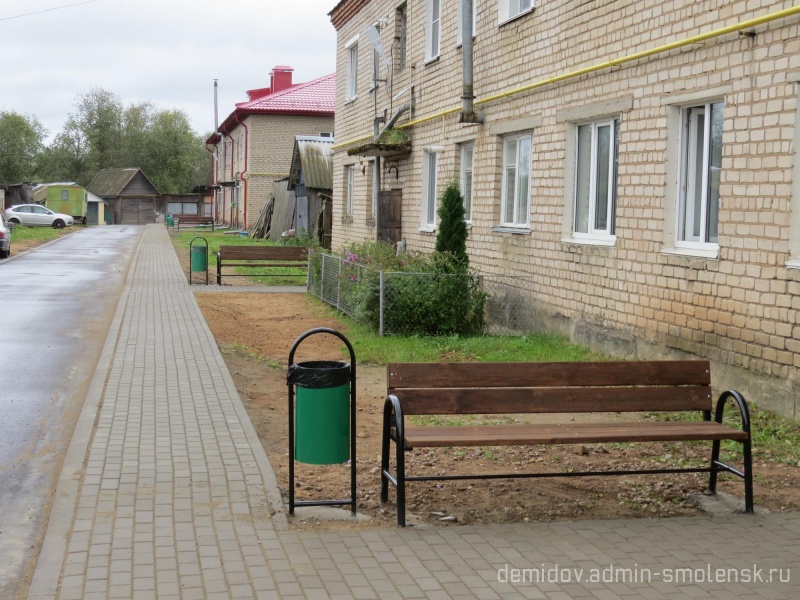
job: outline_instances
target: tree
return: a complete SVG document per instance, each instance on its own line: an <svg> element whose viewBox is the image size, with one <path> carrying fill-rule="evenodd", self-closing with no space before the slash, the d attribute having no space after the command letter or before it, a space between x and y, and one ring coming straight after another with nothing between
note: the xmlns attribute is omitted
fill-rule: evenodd
<svg viewBox="0 0 800 600"><path fill-rule="evenodd" d="M466 249L466 241L468 234L465 218L464 200L461 194L457 183L451 182L445 189L440 200L438 211L439 223L435 250L439 253L449 253L456 264L461 265L465 270L468 266L469 261Z"/></svg>
<svg viewBox="0 0 800 600"><path fill-rule="evenodd" d="M35 115L30 117L14 112L1 111L0 116L0 182L11 184L32 180L40 167L44 145L44 139L47 133Z"/></svg>

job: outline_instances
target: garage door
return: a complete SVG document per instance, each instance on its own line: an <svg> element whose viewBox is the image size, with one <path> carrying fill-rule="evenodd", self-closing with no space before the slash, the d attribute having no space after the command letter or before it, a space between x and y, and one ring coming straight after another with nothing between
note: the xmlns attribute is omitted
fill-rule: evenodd
<svg viewBox="0 0 800 600"><path fill-rule="evenodd" d="M156 222L155 207L155 199L126 198L122 200L122 224L147 224Z"/></svg>

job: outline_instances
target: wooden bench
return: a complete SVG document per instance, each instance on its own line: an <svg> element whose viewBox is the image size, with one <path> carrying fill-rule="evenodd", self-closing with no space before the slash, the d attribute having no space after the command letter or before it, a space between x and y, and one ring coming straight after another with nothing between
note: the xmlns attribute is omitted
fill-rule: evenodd
<svg viewBox="0 0 800 600"><path fill-rule="evenodd" d="M173 215L173 229L180 229L181 226L187 226L192 227L201 226L206 227L210 225L213 232L215 225L214 218L210 216L186 215L179 214L177 215Z"/></svg>
<svg viewBox="0 0 800 600"><path fill-rule="evenodd" d="M743 395L730 389L719 396L713 419L709 361L652 361L648 362L503 363L407 363L387 365L387 398L385 403L382 436L381 478L381 502L387 502L389 482L397 488L397 523L405 527L406 481L646 474L689 472L709 472L709 493L715 493L718 472L731 472L744 480L746 513L753 512L752 466L749 411ZM712 441L709 467L587 472L420 476L407 476L404 453L415 448L489 446L691 441ZM654 420L593 423L583 422L486 425L412 425L405 419L410 415L506 415L548 413L597 413L603 412L700 412L703 420ZM743 466L741 470L719 461L721 440L733 440L743 445ZM737 403L742 423L741 429L722 425L724 407L729 399ZM395 474L390 471L390 445L393 440L396 449Z"/></svg>
<svg viewBox="0 0 800 600"><path fill-rule="evenodd" d="M223 267L287 267L308 270L308 248L296 246L220 246L217 255L217 284L222 285ZM270 274L264 276L282 276L305 277L305 275ZM251 276L247 274L226 274L224 277Z"/></svg>

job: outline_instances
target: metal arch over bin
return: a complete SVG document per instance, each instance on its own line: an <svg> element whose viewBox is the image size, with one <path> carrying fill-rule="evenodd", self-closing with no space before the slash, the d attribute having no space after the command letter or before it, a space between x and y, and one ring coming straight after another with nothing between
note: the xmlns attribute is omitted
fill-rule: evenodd
<svg viewBox="0 0 800 600"><path fill-rule="evenodd" d="M196 272L205 272L206 276L206 285L208 285L208 255L209 245L207 240L203 237L197 236L190 241L190 269L189 282L192 286L192 274ZM202 240L205 245L199 244L195 245L195 240Z"/></svg>
<svg viewBox="0 0 800 600"><path fill-rule="evenodd" d="M294 343L289 354L287 380L289 395L289 513L293 515L295 506L309 506L350 505L352 515L356 514L356 362L353 347L344 335L330 328L315 328L301 335ZM319 465L342 463L350 459L351 489L350 499L338 500L295 501L294 466L295 461ZM310 336L322 333L334 335L344 342L350 354L350 363L335 361L310 361L294 364L294 355L301 342ZM297 400L295 406L295 388L297 388Z"/></svg>

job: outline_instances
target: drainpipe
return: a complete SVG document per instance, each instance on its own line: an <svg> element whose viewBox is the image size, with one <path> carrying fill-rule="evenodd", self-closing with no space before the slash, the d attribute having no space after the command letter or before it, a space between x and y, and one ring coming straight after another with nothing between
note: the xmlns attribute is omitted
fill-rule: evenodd
<svg viewBox="0 0 800 600"><path fill-rule="evenodd" d="M386 123L383 128L378 132L376 126L374 133L374 142L377 142L378 139L387 129L391 128L404 113L410 111L413 107L413 103L407 103L398 108L395 112Z"/></svg>
<svg viewBox="0 0 800 600"><path fill-rule="evenodd" d="M248 171L248 159L249 137L249 130L246 124L240 120L239 115L235 113L235 119L237 123L243 127L245 132L244 149L244 162L243 169L240 173L240 179L244 182L243 199L243 211L244 217L242 229L247 230L247 209L248 189L246 175Z"/></svg>
<svg viewBox="0 0 800 600"><path fill-rule="evenodd" d="M235 184L231 191L231 199L230 222L230 227L238 227L238 213L239 209L238 202L238 184ZM227 132L226 134L230 141L230 180L235 182L234 175L235 158L234 149L235 144L233 137Z"/></svg>
<svg viewBox="0 0 800 600"><path fill-rule="evenodd" d="M462 107L459 120L461 123L474 124L484 123L484 114L475 114L473 102L474 98L473 69L473 3L477 0L461 0L462 60Z"/></svg>
<svg viewBox="0 0 800 600"><path fill-rule="evenodd" d="M211 153L210 178L210 182L211 186L215 186L217 182L216 173L218 162L217 148L214 146L210 148L208 142L205 145L206 150ZM212 215L216 222L217 216L217 207L218 201L217 194L217 190L214 190L213 194L212 209Z"/></svg>

